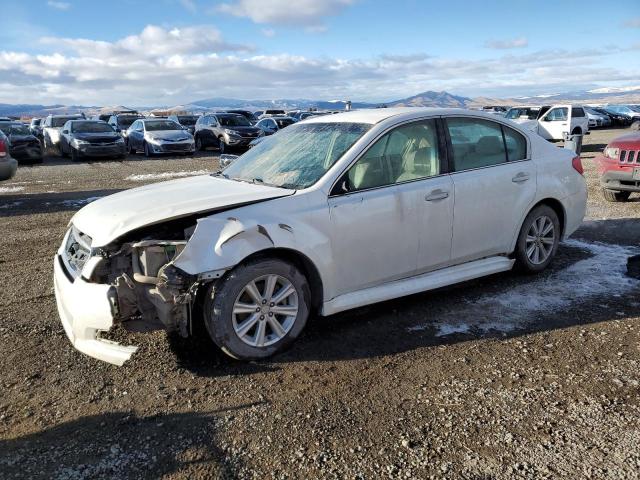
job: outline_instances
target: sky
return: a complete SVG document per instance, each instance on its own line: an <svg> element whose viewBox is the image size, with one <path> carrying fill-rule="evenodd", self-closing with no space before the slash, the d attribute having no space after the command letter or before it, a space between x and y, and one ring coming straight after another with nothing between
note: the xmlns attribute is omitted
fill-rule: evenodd
<svg viewBox="0 0 640 480"><path fill-rule="evenodd" d="M407 97L427 90L446 91L459 95L507 98L606 87L640 86L640 0L485 0L481 1L439 0L112 0L105 2L80 0L19 0L0 4L0 103L165 106L183 104L211 97L250 99L296 98L382 102Z"/></svg>

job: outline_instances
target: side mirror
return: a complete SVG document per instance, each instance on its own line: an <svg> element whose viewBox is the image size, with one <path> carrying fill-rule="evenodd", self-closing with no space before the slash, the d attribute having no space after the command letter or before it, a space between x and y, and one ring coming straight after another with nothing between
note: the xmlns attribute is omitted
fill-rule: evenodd
<svg viewBox="0 0 640 480"><path fill-rule="evenodd" d="M65 134L69 134L69 130L63 130L62 133Z"/></svg>

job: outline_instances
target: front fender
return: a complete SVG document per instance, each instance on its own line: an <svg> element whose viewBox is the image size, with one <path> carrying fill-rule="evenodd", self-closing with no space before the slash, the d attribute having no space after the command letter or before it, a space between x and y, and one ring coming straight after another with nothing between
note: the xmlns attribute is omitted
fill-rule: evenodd
<svg viewBox="0 0 640 480"><path fill-rule="evenodd" d="M192 275L197 275L200 279L217 278L225 271L232 268L254 253L273 248L283 248L299 252L313 263L322 279L326 279L332 260L330 239L317 228L311 226L325 223L319 218L317 222L309 221L290 221L286 223L262 211L258 220L253 216L240 216L238 212L227 212L199 220L194 232L183 251L173 261L175 266Z"/></svg>

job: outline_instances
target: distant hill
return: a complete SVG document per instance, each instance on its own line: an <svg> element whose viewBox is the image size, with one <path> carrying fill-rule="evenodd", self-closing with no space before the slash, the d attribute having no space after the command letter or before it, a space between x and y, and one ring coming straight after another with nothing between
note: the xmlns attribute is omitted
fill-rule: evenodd
<svg viewBox="0 0 640 480"><path fill-rule="evenodd" d="M407 98L388 103L389 106L399 107L403 106L420 107L454 107L463 108L467 106L472 102L471 98L453 95L445 91L436 92L434 91L427 91Z"/></svg>
<svg viewBox="0 0 640 480"><path fill-rule="evenodd" d="M385 106L440 107L476 108L486 105L547 104L560 103L575 103L598 104L614 103L623 104L640 104L640 85L629 87L613 87L531 96L525 96L514 98L468 97L460 96L444 91L427 91L402 99L378 103L352 101L352 108L357 109ZM263 110L269 108L279 108L288 110L316 108L322 110L345 110L346 100L281 99L265 100L248 100L220 97L213 97L199 100L180 106L181 110L200 112L219 109L240 108L251 110ZM0 116L8 116L43 117L49 114L56 114L85 112L92 114L110 107L71 105L0 104ZM141 111L148 111L156 108L169 109L165 106L136 107Z"/></svg>

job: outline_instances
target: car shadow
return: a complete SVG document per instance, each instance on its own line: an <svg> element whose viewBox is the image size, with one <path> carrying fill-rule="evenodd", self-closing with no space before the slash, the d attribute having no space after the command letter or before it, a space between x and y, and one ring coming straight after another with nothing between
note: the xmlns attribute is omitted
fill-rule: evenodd
<svg viewBox="0 0 640 480"><path fill-rule="evenodd" d="M0 196L0 217L4 217L45 213L50 213L66 211L75 211L97 199L120 191L123 189L103 189L99 190L93 190L69 192L40 193L34 194L10 194Z"/></svg>
<svg viewBox="0 0 640 480"><path fill-rule="evenodd" d="M217 443L217 424L224 415L241 409L250 408L266 402L258 402L201 413L182 413L148 416L139 416L132 412L116 412L83 417L54 426L42 431L0 441L0 468L2 478L132 478L164 478L167 474L181 478L190 478L197 474L209 478L236 478L236 472L241 465L240 460L230 452L225 452Z"/></svg>
<svg viewBox="0 0 640 480"><path fill-rule="evenodd" d="M607 144L603 144L599 143L597 144L584 144L583 143L581 152L584 153L602 153Z"/></svg>
<svg viewBox="0 0 640 480"><path fill-rule="evenodd" d="M576 234L577 242L562 245L551 267L544 272L533 276L510 272L493 275L445 288L388 301L326 317L311 317L302 335L288 350L264 361L246 363L233 360L216 348L205 333L189 340L175 339L169 342L180 366L199 376L250 375L256 372L276 369L285 362L334 361L383 357L418 349L435 347L484 338L511 338L538 332L621 319L617 312L623 310L627 316L640 316L640 302L625 302L624 298L613 298L610 291L594 291L582 301L572 301L574 289L581 290L580 279L567 281L565 272L584 266L586 273L601 266L583 264L596 255L580 242L602 242L602 236L594 234L594 228L614 230L623 225L640 233L640 219L624 219L611 221L590 222ZM561 301L536 308L529 303L547 294L559 296ZM599 281L597 270L592 277L582 279L588 289ZM616 245L610 245L615 255L609 255L626 266L626 258L619 257ZM557 292L552 286L562 277L566 288ZM528 288L540 294L527 300ZM633 293L640 296L640 281ZM626 245L639 246L637 241ZM611 305L616 302L624 305Z"/></svg>

